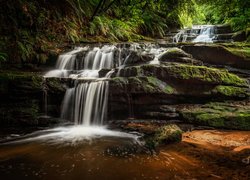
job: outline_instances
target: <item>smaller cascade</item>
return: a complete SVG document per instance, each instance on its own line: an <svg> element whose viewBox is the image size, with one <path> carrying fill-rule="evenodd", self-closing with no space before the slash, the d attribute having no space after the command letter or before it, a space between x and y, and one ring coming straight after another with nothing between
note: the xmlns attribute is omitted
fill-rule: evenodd
<svg viewBox="0 0 250 180"><path fill-rule="evenodd" d="M211 25L195 25L190 29L188 28L180 30L173 38L173 42L175 43L182 42L213 42L213 41L215 37L215 27L217 26Z"/></svg>
<svg viewBox="0 0 250 180"><path fill-rule="evenodd" d="M59 55L56 66L56 69L63 70L73 70L75 69L76 61L76 54L81 51L87 50L88 48L89 47L81 48L83 47L78 47L76 48L75 49L75 50L69 52L61 55Z"/></svg>
<svg viewBox="0 0 250 180"><path fill-rule="evenodd" d="M205 26L201 28L200 33L192 42L213 42L214 36L214 28L215 30L214 26L210 25L212 26Z"/></svg>
<svg viewBox="0 0 250 180"><path fill-rule="evenodd" d="M182 38L185 34L186 36L185 31L186 30L180 30L173 38L173 42L177 43L180 42L185 42L183 38Z"/></svg>

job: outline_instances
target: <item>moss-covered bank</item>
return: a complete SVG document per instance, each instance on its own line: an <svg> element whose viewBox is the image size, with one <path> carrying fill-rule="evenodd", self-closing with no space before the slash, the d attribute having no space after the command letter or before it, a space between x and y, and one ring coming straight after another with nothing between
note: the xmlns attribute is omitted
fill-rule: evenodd
<svg viewBox="0 0 250 180"><path fill-rule="evenodd" d="M250 108L249 104L242 105L238 104L230 103L211 103L195 108L185 109L181 110L180 114L184 121L190 123L203 126L209 126L217 128L231 129L246 130L250 130Z"/></svg>

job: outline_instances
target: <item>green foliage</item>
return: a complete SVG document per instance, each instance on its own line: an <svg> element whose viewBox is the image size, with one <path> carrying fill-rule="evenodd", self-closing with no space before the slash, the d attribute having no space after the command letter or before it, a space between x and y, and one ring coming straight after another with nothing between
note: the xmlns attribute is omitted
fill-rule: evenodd
<svg viewBox="0 0 250 180"><path fill-rule="evenodd" d="M197 8L200 13L194 18L196 22L197 21L201 20L201 22L208 24L217 24L228 23L232 26L235 31L245 29L250 26L250 20L249 22L250 14L250 7L249 3L245 0L195 0L198 4Z"/></svg>
<svg viewBox="0 0 250 180"><path fill-rule="evenodd" d="M0 16L0 22L5 25L0 27L0 32L1 36L0 43L1 52L7 52L11 62L30 62L39 59L37 54L46 54L48 49L55 48L56 44L60 44L64 42L71 42L76 43L82 40L88 40L123 41L132 41L141 39L145 36L163 37L169 28L181 25L178 14L182 10L189 11L187 4L188 0L172 0L168 1L160 0L156 2L153 0L133 0L135 1L127 0L78 0L44 1L17 0L13 1L6 1L0 7L0 11L5 13ZM47 58L42 58L44 62ZM4 45L2 49L1 43Z"/></svg>
<svg viewBox="0 0 250 180"><path fill-rule="evenodd" d="M6 53L0 52L0 63L7 60L7 56L8 56Z"/></svg>

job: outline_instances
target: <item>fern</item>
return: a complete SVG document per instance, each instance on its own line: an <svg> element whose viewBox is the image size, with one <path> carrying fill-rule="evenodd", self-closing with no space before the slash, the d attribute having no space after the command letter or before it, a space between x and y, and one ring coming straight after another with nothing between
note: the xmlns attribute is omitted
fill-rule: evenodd
<svg viewBox="0 0 250 180"><path fill-rule="evenodd" d="M0 63L3 62L7 61L7 59L8 55L6 53L0 52Z"/></svg>

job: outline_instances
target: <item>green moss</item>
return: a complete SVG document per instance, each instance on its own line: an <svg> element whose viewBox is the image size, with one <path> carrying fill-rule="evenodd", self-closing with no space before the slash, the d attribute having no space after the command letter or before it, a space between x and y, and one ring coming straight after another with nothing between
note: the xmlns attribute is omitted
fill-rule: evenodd
<svg viewBox="0 0 250 180"><path fill-rule="evenodd" d="M149 86L156 88L165 93L170 94L171 94L175 92L175 89L171 86L162 81L157 78L150 76L145 78L147 78L147 82L151 85Z"/></svg>
<svg viewBox="0 0 250 180"><path fill-rule="evenodd" d="M128 79L129 83L136 84L142 84L142 81L137 77L129 77Z"/></svg>
<svg viewBox="0 0 250 180"><path fill-rule="evenodd" d="M62 83L60 78L46 78L46 85L49 89L49 91L57 93L61 92L65 92L66 88L63 83Z"/></svg>
<svg viewBox="0 0 250 180"><path fill-rule="evenodd" d="M167 144L171 143L180 142L182 139L182 131L178 126L174 124L169 124L171 125L166 125L157 129L155 133L152 137L146 139L146 146L150 148L154 148L158 146L163 144Z"/></svg>
<svg viewBox="0 0 250 180"><path fill-rule="evenodd" d="M236 97L240 97L244 98L249 96L248 90L249 89L240 87L228 86L216 86L216 88L211 92L218 93L219 93L225 96Z"/></svg>
<svg viewBox="0 0 250 180"><path fill-rule="evenodd" d="M208 82L215 84L223 84L228 85L243 86L248 87L248 84L246 80L242 79L236 75L228 72L227 70L222 70L214 68L210 68L203 66L197 66L180 64L176 64L174 65L167 66L163 69L166 69L167 73L174 77L178 79L184 79L182 80L192 79L201 81Z"/></svg>
<svg viewBox="0 0 250 180"><path fill-rule="evenodd" d="M239 47L235 48L229 47L231 48L226 48L228 51L237 56L245 58L246 60L250 60L250 47Z"/></svg>
<svg viewBox="0 0 250 180"><path fill-rule="evenodd" d="M219 128L231 129L246 130L250 130L250 109L249 107L241 106L235 106L230 104L222 103L210 103L200 107L188 110L182 110L181 113L182 118L183 117L184 121L194 124L198 125L209 126Z"/></svg>
<svg viewBox="0 0 250 180"><path fill-rule="evenodd" d="M171 58L186 57L192 57L190 56L192 55L188 54L182 50L178 48L171 48L167 50L165 55L167 58Z"/></svg>
<svg viewBox="0 0 250 180"><path fill-rule="evenodd" d="M119 84L120 83L124 84L127 83L127 78L121 77L115 77L110 80L113 82Z"/></svg>
<svg viewBox="0 0 250 180"><path fill-rule="evenodd" d="M1 121L0 124L2 124L4 126L9 126L28 125L35 125L37 124L37 120L40 114L39 113L39 102L32 100L26 100L25 102L19 103L2 104L2 105L0 108Z"/></svg>

